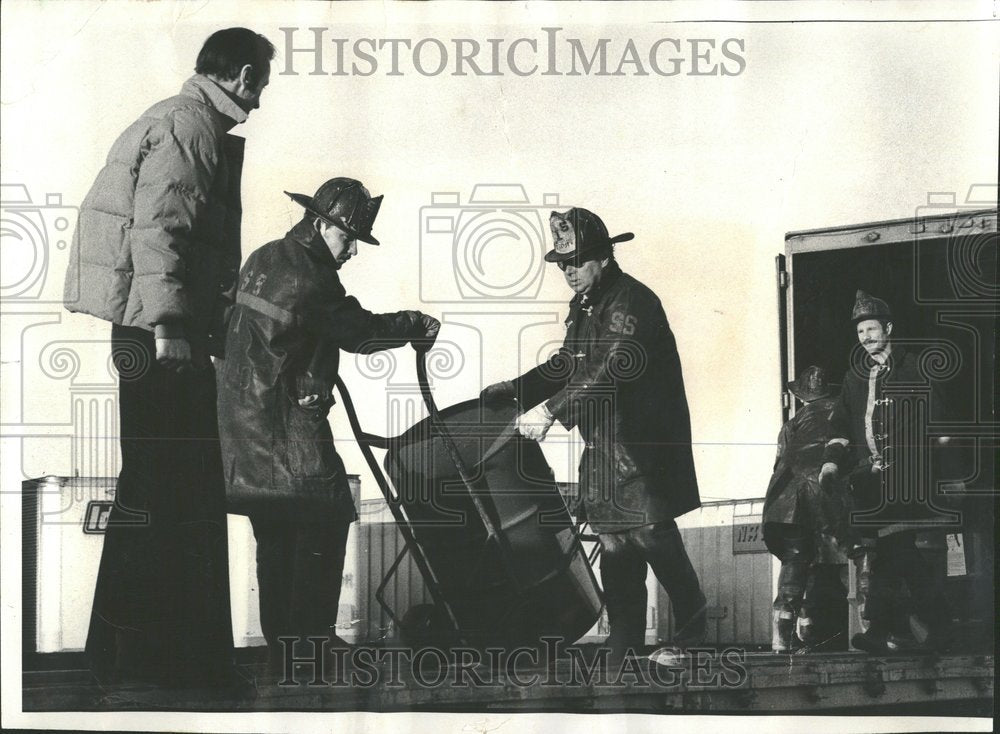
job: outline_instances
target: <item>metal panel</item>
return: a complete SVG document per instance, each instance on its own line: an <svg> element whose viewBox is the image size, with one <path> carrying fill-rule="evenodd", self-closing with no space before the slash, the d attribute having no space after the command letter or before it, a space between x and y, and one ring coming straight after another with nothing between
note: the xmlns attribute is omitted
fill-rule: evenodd
<svg viewBox="0 0 1000 734"><path fill-rule="evenodd" d="M836 249L842 249L885 244L892 242L911 242L945 236L979 232L997 232L997 209L992 209L978 210L962 210L936 215L884 221L853 225L789 232L785 237L787 254Z"/></svg>
<svg viewBox="0 0 1000 734"><path fill-rule="evenodd" d="M775 257L776 271L778 319L779 352L781 356L779 360L779 385L781 413L783 422L788 420L792 401L785 386L789 382L788 365L792 363L788 351L788 311L790 305L788 299L788 289L789 279L786 267L786 257L782 253Z"/></svg>
<svg viewBox="0 0 1000 734"><path fill-rule="evenodd" d="M734 644L749 647L770 646L770 612L776 566L767 552L734 552L734 531L745 525L759 525L762 501L753 500L706 503L701 508L678 519L687 552L698 575L708 604L708 625L706 643L714 645ZM658 592L660 623L658 629L660 641L665 643L671 639L674 631L672 608L668 595L661 587Z"/></svg>
<svg viewBox="0 0 1000 734"><path fill-rule="evenodd" d="M364 577L358 601L361 623L358 634L363 639L370 641L396 639L398 632L392 619L375 598L375 591L400 552L404 549L404 539L393 521L385 522L365 522L358 525L359 534L359 551ZM430 596L419 570L408 553L398 567L384 592L386 603L400 619L409 609L418 604L430 603Z"/></svg>
<svg viewBox="0 0 1000 734"><path fill-rule="evenodd" d="M33 527L37 550L34 579L23 579L25 585L33 584L35 593L35 607L27 611L34 616L35 634L31 649L24 651L42 653L81 651L85 645L96 578L104 535L83 532L88 505L91 501L113 501L115 480L107 478L74 478L46 477L22 484L25 491L33 493L37 502Z"/></svg>

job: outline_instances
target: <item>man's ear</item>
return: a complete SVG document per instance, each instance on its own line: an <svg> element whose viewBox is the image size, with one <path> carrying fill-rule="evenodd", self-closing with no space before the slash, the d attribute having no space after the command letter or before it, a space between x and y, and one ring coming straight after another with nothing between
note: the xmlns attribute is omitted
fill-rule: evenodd
<svg viewBox="0 0 1000 734"><path fill-rule="evenodd" d="M891 335L893 328L893 323L890 321L886 323L886 333L887 335Z"/></svg>
<svg viewBox="0 0 1000 734"><path fill-rule="evenodd" d="M323 232L322 225L326 223L318 217L314 217L312 224L315 231L322 236Z"/></svg>
<svg viewBox="0 0 1000 734"><path fill-rule="evenodd" d="M601 264L602 268L606 267L610 261L610 258L604 258L601 262Z"/></svg>
<svg viewBox="0 0 1000 734"><path fill-rule="evenodd" d="M252 65L248 64L241 68L238 78L242 85L247 89L253 89L257 82L257 75Z"/></svg>

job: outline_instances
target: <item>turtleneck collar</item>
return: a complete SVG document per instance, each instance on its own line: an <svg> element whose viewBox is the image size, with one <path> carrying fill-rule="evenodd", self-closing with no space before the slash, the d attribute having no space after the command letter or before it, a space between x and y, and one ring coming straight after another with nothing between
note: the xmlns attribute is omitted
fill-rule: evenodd
<svg viewBox="0 0 1000 734"><path fill-rule="evenodd" d="M227 129L246 121L249 114L233 100L227 91L210 78L201 74L196 74L185 81L181 89L181 94L197 99L212 107L232 122Z"/></svg>

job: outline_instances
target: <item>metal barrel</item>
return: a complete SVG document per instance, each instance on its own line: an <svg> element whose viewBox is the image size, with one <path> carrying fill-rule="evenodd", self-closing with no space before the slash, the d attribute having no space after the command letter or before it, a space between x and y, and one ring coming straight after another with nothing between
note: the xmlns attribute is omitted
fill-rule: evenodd
<svg viewBox="0 0 1000 734"><path fill-rule="evenodd" d="M462 637L476 647L537 645L542 637L557 637L569 644L581 637L598 620L602 604L600 591L547 461L536 443L517 436L481 464L482 457L518 413L514 401L485 405L474 399L439 412L390 442L384 465L395 486L410 529L458 623ZM464 467L460 468L445 443L450 439ZM435 426L443 423L447 437Z"/></svg>

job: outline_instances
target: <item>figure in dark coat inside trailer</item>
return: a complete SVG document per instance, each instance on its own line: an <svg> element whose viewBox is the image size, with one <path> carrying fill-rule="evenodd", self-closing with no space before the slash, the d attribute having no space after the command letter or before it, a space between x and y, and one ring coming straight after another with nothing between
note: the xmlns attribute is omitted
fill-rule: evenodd
<svg viewBox="0 0 1000 734"><path fill-rule="evenodd" d="M414 342L426 349L434 340L441 323L417 310L378 314L366 310L342 286L338 270L358 253L356 241L379 245L371 230L383 197L373 197L359 181L336 177L323 184L313 196L287 194L306 209L304 217L281 239L269 243L250 254L241 271L235 309L226 338L226 357L218 373L219 417L224 471L230 511L249 516L256 538L261 620L272 673L280 673L286 655L309 656L309 650L283 649L278 637L321 637L329 640L331 649L344 645L335 633L348 529L357 516L344 465L334 446L328 418L339 367L339 350L366 354Z"/></svg>
<svg viewBox="0 0 1000 734"><path fill-rule="evenodd" d="M798 640L808 645L832 638L839 632L846 632L846 592L839 578L839 564L813 564L821 556L839 555L835 540L846 542L849 499L842 482L824 492L819 483L819 475L827 442L831 439L835 387L827 381L825 369L810 365L787 388L803 404L783 426L779 434L776 460L766 494L762 515L763 537L769 551L781 561L777 594L773 604L772 623L772 649L776 652L790 652L797 632Z"/></svg>
<svg viewBox="0 0 1000 734"><path fill-rule="evenodd" d="M676 662L684 647L700 643L705 635L706 605L699 581L687 554L674 518L701 506L692 452L690 418L676 343L658 297L645 285L622 271L615 259L612 245L633 239L631 232L611 238L601 218L586 209L574 208L565 213L552 212L549 220L555 247L544 258L560 267L568 284L576 293L569 306L564 344L552 358L513 381L500 382L483 390L483 400L514 396L525 410L518 420L518 430L529 439L542 440L555 419L568 429L577 426L586 444L579 470L583 514L599 537L602 550L601 571L610 628L608 643L613 657L620 658L643 647L646 622L646 577L648 565L671 597L676 623L675 645L652 656L664 665Z"/></svg>
<svg viewBox="0 0 1000 734"><path fill-rule="evenodd" d="M840 478L849 478L855 509L851 522L860 539L852 553L858 572L858 598L862 619L868 628L851 638L854 647L877 654L903 652L916 647L942 649L949 644L951 615L940 585L931 574L930 565L916 545L916 531L940 527L957 520L935 505L935 486L939 471L931 459L950 439L929 436L928 421L942 417L940 388L936 386L918 362L915 354L893 340L893 319L888 303L859 289L851 316L860 342L859 359L848 369L832 415L833 434L825 449L820 482L829 487Z"/></svg>

